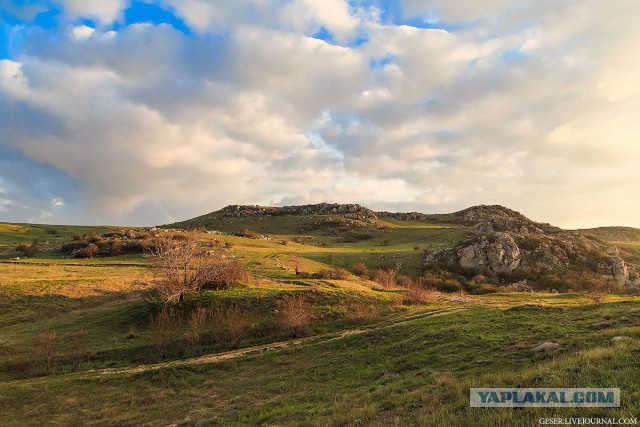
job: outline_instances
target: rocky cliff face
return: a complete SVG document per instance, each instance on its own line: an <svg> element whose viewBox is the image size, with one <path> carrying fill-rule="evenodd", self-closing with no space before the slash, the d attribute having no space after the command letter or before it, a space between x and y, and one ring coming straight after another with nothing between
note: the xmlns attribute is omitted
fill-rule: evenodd
<svg viewBox="0 0 640 427"><path fill-rule="evenodd" d="M638 267L627 263L620 257L617 250L601 240L575 232L566 231L548 224L536 223L516 212L497 206L479 206L455 213L459 217L471 228L468 238L453 248L443 250L427 256L427 263L438 263L450 268L459 268L471 272L486 274L509 275L526 271L540 275L545 273L568 274L572 271L588 272L593 277L603 281L613 281L626 290L640 290L640 276Z"/></svg>

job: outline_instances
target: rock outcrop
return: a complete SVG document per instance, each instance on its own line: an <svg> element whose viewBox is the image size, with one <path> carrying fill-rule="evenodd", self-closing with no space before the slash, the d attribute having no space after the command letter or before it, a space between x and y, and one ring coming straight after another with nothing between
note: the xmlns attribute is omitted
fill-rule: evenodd
<svg viewBox="0 0 640 427"><path fill-rule="evenodd" d="M552 351L557 350L561 347L558 343L552 342L544 342L538 346L533 349L535 351Z"/></svg>
<svg viewBox="0 0 640 427"><path fill-rule="evenodd" d="M491 242L484 236L478 242L462 247L456 251L457 258L461 267L467 269L474 270L481 272L485 269L498 273L508 273L513 271L520 265L521 259L521 253L520 249L512 237L506 233L500 232L495 234L495 241Z"/></svg>
<svg viewBox="0 0 640 427"><path fill-rule="evenodd" d="M572 270L588 272L594 277L605 281L611 280L623 289L631 291L640 290L640 277L639 268L624 261L620 256L616 248L594 237L532 221L519 213L499 206L477 206L453 214L470 227L469 237L453 248L445 249L427 256L426 263L438 263L446 267L457 268L480 274L487 274L507 275L525 270L537 272L538 275L548 273L556 274Z"/></svg>
<svg viewBox="0 0 640 427"><path fill-rule="evenodd" d="M253 205L230 205L215 213L219 218L232 217L282 216L287 215L310 216L310 215L331 214L343 215L347 218L352 219L376 219L377 216L375 212L358 204L337 204L321 203L307 205L276 207L268 207Z"/></svg>

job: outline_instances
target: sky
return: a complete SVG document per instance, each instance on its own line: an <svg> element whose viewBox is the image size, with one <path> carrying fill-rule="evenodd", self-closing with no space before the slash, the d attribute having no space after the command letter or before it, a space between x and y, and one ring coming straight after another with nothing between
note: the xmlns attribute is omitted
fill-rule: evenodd
<svg viewBox="0 0 640 427"><path fill-rule="evenodd" d="M537 220L568 228L614 225L640 226L640 3L636 0L351 0L135 0L0 0L0 221L75 224L157 225L190 218L233 204L287 205L324 202L359 203L376 210L445 213L480 204L502 204Z"/></svg>

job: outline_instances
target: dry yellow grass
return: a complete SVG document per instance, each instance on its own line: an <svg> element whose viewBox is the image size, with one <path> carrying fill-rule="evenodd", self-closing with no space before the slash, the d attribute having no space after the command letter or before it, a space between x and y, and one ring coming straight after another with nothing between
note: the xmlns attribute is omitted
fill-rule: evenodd
<svg viewBox="0 0 640 427"><path fill-rule="evenodd" d="M127 267L68 266L62 265L28 265L0 263L0 292L27 295L57 295L75 299L103 295L107 293L130 291L141 289L153 279L150 272L147 268Z"/></svg>
<svg viewBox="0 0 640 427"><path fill-rule="evenodd" d="M0 223L0 233L15 232L27 232L28 228L14 224L2 223Z"/></svg>

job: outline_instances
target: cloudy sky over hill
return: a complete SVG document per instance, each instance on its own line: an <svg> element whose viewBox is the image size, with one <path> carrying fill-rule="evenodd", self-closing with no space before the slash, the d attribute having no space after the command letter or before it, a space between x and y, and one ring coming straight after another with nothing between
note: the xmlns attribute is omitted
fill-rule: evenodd
<svg viewBox="0 0 640 427"><path fill-rule="evenodd" d="M640 3L636 0L435 1L251 0L217 1L189 0L129 1L40 0L30 1L0 0L0 220L63 223L106 223L150 225L188 218L237 203L280 205L316 202L357 202L375 209L445 213L479 203L501 203L536 219L567 227L602 225L639 225L640 153Z"/></svg>

